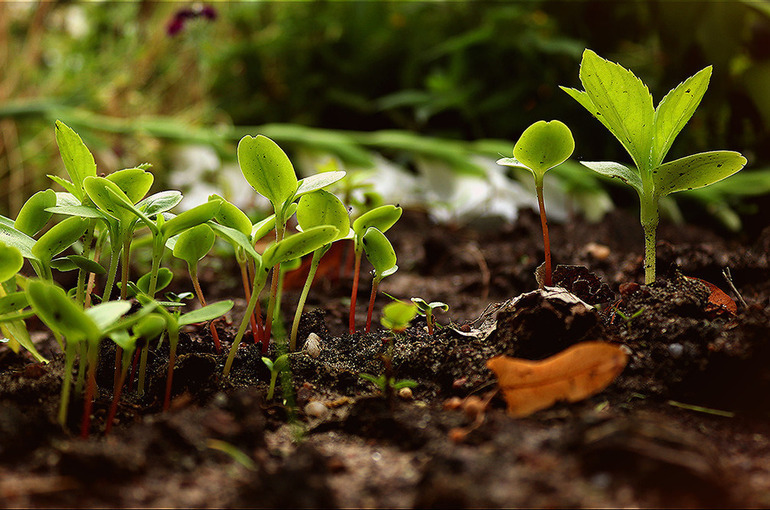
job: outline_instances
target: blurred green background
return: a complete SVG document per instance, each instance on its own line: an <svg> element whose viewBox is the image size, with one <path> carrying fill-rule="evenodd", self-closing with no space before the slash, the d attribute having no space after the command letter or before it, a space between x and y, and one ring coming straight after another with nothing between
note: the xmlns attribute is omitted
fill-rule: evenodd
<svg viewBox="0 0 770 510"><path fill-rule="evenodd" d="M763 200L749 197L770 192L770 5L765 1L530 1L522 2L182 2L0 2L0 213L13 216L29 195L51 185L45 174L63 174L53 134L53 119L61 119L80 133L104 173L150 161L161 186L179 147L191 144L210 146L224 163L234 159L236 141L244 134L266 133L291 153L334 154L349 169L372 167L381 157L411 171L418 157L438 160L459 174L483 174L473 156L509 156L516 139L529 124L540 119L560 119L572 128L577 146L574 158L628 160L617 141L557 86L579 87L578 66L585 47L632 70L649 85L656 104L670 88L707 65L715 66L711 84L702 104L670 152L669 159L703 150L728 149L740 151L749 158L749 167L723 184L679 200L696 204L688 219L710 212L731 229L740 228L740 218L755 222ZM567 190L579 193L600 181L562 172ZM636 199L625 190L609 187L615 203L633 205Z"/></svg>

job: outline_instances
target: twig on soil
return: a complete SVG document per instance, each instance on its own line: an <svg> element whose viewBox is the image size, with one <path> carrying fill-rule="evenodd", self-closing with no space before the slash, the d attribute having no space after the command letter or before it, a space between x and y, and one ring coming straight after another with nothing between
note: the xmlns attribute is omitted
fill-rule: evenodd
<svg viewBox="0 0 770 510"><path fill-rule="evenodd" d="M743 308L748 308L748 304L744 299L733 283L731 273L729 267L725 267L722 273L726 281L736 296Z"/></svg>

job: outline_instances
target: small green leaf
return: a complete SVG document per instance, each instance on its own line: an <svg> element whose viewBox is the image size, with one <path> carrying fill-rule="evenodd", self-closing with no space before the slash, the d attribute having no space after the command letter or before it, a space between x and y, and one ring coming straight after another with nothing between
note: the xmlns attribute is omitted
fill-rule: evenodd
<svg viewBox="0 0 770 510"><path fill-rule="evenodd" d="M109 301L87 308L84 313L93 320L100 332L106 329L117 321L130 310L132 304L128 301Z"/></svg>
<svg viewBox="0 0 770 510"><path fill-rule="evenodd" d="M273 367L274 365L271 359L267 357L262 357L261 359L266 366L270 372L273 372Z"/></svg>
<svg viewBox="0 0 770 510"><path fill-rule="evenodd" d="M166 319L162 316L156 313L153 313L141 318L134 326L132 330L134 335L148 340L156 338L166 329Z"/></svg>
<svg viewBox="0 0 770 510"><path fill-rule="evenodd" d="M396 254L391 244L384 234L374 227L370 227L363 237L363 245L367 258L373 266L377 277L381 278L385 276L383 273L395 267L397 262Z"/></svg>
<svg viewBox="0 0 770 510"><path fill-rule="evenodd" d="M184 231L179 235L173 248L173 255L186 261L189 265L193 266L209 252L213 246L216 237L213 231L207 224L203 223Z"/></svg>
<svg viewBox="0 0 770 510"><path fill-rule="evenodd" d="M89 258L80 255L74 254L68 256L67 259L71 261L76 267L90 273L101 275L102 274L106 274L106 269L95 261Z"/></svg>
<svg viewBox="0 0 770 510"><path fill-rule="evenodd" d="M295 198L299 198L304 195L308 194L326 187L340 180L345 177L346 173L345 171L331 171L312 175L298 181L298 186L295 194Z"/></svg>
<svg viewBox="0 0 770 510"><path fill-rule="evenodd" d="M522 163L540 179L548 169L552 168L567 160L574 150L575 144L571 131L566 125L557 120L549 121L538 121L527 128L516 143L513 152L514 158Z"/></svg>
<svg viewBox="0 0 770 510"><path fill-rule="evenodd" d="M417 306L413 303L407 303L400 301L396 301L384 306L382 313L381 324L388 329L398 332L405 330L417 314Z"/></svg>
<svg viewBox="0 0 770 510"><path fill-rule="evenodd" d="M63 161L66 169L73 184L72 189L65 188L82 201L84 197L83 186L83 181L90 176L96 176L96 165L93 156L83 142L80 136L65 124L57 120L55 123L55 137Z"/></svg>
<svg viewBox="0 0 770 510"><path fill-rule="evenodd" d="M633 187L637 192L640 197L644 195L643 185L639 172L634 169L629 168L619 163L607 161L599 162L589 162L581 161L581 164L599 174L618 179Z"/></svg>
<svg viewBox="0 0 770 510"><path fill-rule="evenodd" d="M77 198L79 202L86 198L86 194L71 182L58 176L48 174L47 177L51 179L54 182L60 185L68 192Z"/></svg>
<svg viewBox="0 0 770 510"><path fill-rule="evenodd" d="M373 209L363 214L353 222L352 227L357 238L362 238L369 227L375 227L381 232L385 232L393 226L398 220L402 213L401 207L390 205L384 205Z"/></svg>
<svg viewBox="0 0 770 510"><path fill-rule="evenodd" d="M445 312L449 310L449 305L443 302L436 301L428 303L424 299L412 297L411 301L418 306L419 311L424 312L430 310L434 310L439 309Z"/></svg>
<svg viewBox="0 0 770 510"><path fill-rule="evenodd" d="M81 205L71 206L57 206L48 208L47 211L51 213L61 214L71 216L76 216L85 218L102 219L106 221L110 220L114 220L114 218L93 207Z"/></svg>
<svg viewBox="0 0 770 510"><path fill-rule="evenodd" d="M88 196L98 208L118 220L121 224L130 222L136 215L128 208L127 209L126 204L133 206L133 202L116 183L102 177L88 177L83 181L83 186Z"/></svg>
<svg viewBox="0 0 770 510"><path fill-rule="evenodd" d="M251 240L255 243L266 235L275 228L275 213L259 221L252 226L251 235Z"/></svg>
<svg viewBox="0 0 770 510"><path fill-rule="evenodd" d="M173 278L173 272L167 268L161 267L158 271L156 287L156 293L167 287L171 282ZM147 273L138 279L136 285L142 292L147 293L149 292L149 285L151 277L151 273Z"/></svg>
<svg viewBox="0 0 770 510"><path fill-rule="evenodd" d="M100 333L98 326L83 310L77 303L67 296L66 292L55 284L41 280L33 280L28 283L26 292L29 302L35 313L50 329L64 335L68 341L95 341L99 339Z"/></svg>
<svg viewBox="0 0 770 510"><path fill-rule="evenodd" d="M229 300L223 300L206 306L182 315L179 319L179 326L208 321L216 318L228 312L234 305L233 301Z"/></svg>
<svg viewBox="0 0 770 510"><path fill-rule="evenodd" d="M330 225L334 227L339 231L338 238L344 238L349 234L350 228L350 220L347 209L341 201L334 195L324 190L317 190L303 196L299 201L297 209L297 220L300 227L304 230L323 225Z"/></svg>
<svg viewBox="0 0 770 510"><path fill-rule="evenodd" d="M20 210L14 223L14 227L18 230L32 237L43 228L52 215L52 213L47 211L48 208L56 206L56 194L53 190L49 189L44 191L40 191L32 195L25 203Z"/></svg>
<svg viewBox="0 0 770 510"><path fill-rule="evenodd" d="M243 250L254 260L258 262L261 260L261 257L256 251L246 235L239 231L210 221L207 223L217 235L224 239L234 246Z"/></svg>
<svg viewBox="0 0 770 510"><path fill-rule="evenodd" d="M703 187L721 180L741 170L748 161L739 153L731 151L712 151L688 156L659 166L653 173L653 180L655 184L655 196L662 197L674 192L693 189Z"/></svg>
<svg viewBox="0 0 770 510"><path fill-rule="evenodd" d="M3 282L15 276L22 267L24 262L24 259L21 252L18 248L0 242L0 282Z"/></svg>
<svg viewBox="0 0 770 510"><path fill-rule="evenodd" d="M135 204L144 198L154 182L154 177L151 173L139 168L130 168L117 171L106 176L106 179L111 181L118 185L124 192L131 202Z"/></svg>
<svg viewBox="0 0 770 510"><path fill-rule="evenodd" d="M291 162L282 149L273 140L261 135L256 137L246 136L241 139L237 149L238 161L242 172L245 178L254 189L269 200L276 211L288 200L292 198L297 190L298 184L295 171Z"/></svg>
<svg viewBox="0 0 770 510"><path fill-rule="evenodd" d="M19 231L13 227L13 221L0 215L0 243L13 247L19 250L22 256L27 259L37 260L36 256L33 254L32 249L36 242L33 238Z"/></svg>
<svg viewBox="0 0 770 510"><path fill-rule="evenodd" d="M0 298L0 314L6 314L24 309L28 304L28 300L25 292L21 291L8 294Z"/></svg>
<svg viewBox="0 0 770 510"><path fill-rule="evenodd" d="M661 101L656 109L654 118L655 132L655 137L653 145L652 164L653 168L661 164L676 137L693 115L708 87L712 70L711 65L692 76L670 91Z"/></svg>
<svg viewBox="0 0 770 510"><path fill-rule="evenodd" d="M192 208L169 220L161 226L161 233L165 239L182 232L188 229L211 220L220 208L221 202L217 200L204 203Z"/></svg>
<svg viewBox="0 0 770 510"><path fill-rule="evenodd" d="M170 210L180 203L183 197L180 191L174 190L167 190L152 195L142 200L136 204L137 208L144 212L148 217L151 217Z"/></svg>
<svg viewBox="0 0 770 510"><path fill-rule="evenodd" d="M83 234L88 226L88 220L77 217L70 217L55 225L39 238L32 248L32 252L37 259L44 261L51 261L53 257L65 250L77 241Z"/></svg>
<svg viewBox="0 0 770 510"><path fill-rule="evenodd" d="M288 354L284 354L277 357L273 364L273 371L281 372L289 368L289 358Z"/></svg>
<svg viewBox="0 0 770 510"><path fill-rule="evenodd" d="M290 236L276 243L271 244L262 255L263 267L268 268L285 261L300 257L312 252L326 244L331 242L336 238L338 233L337 229L331 226L319 226Z"/></svg>
<svg viewBox="0 0 770 510"><path fill-rule="evenodd" d="M215 217L216 221L222 225L239 231L247 236L251 235L252 228L252 224L249 218L243 211L233 204L218 195L214 194L209 196L208 201L221 200L221 206Z"/></svg>

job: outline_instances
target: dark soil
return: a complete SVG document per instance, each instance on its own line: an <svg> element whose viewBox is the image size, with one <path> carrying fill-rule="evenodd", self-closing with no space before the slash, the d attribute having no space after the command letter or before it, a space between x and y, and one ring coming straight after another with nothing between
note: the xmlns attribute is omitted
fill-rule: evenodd
<svg viewBox="0 0 770 510"><path fill-rule="evenodd" d="M314 358L304 350L291 355L291 384L284 378L283 395L266 402L268 375L259 347L244 341L229 379L221 376L226 354L216 355L207 327L192 327L180 339L171 410L161 413L168 347L152 351L150 384L144 397L126 389L111 434L103 433L111 400L113 349L104 342L90 439L77 438L82 401L74 397L67 431L55 423L64 360L42 327L35 340L52 362L45 366L0 347L0 505L7 507L471 507L770 506L770 308L770 228L752 239L723 237L703 228L663 225L659 231L659 282L642 286L642 233L635 216L618 212L601 224L551 225L554 262L567 265L556 270L555 283L584 301L578 304L536 290L535 269L543 259L539 218L526 211L513 227L487 232L432 226L423 213L407 213L390 234L399 255L399 272L383 281L380 289L399 298L420 297L450 303L450 311L437 314L442 327L431 337L420 317L396 340L391 370L396 378L417 381L415 389L386 397L357 373L383 374L388 334L379 327L363 334L368 280L365 271L358 309L359 333L346 333L351 278L339 276L346 252L331 253L314 288L299 332L303 342L313 332L320 338L320 354ZM581 402L557 404L523 419L510 418L485 361L500 354L537 360L589 339L619 344L629 354L626 369L607 389ZM222 260L202 272L211 299L241 296L237 271ZM734 285L746 303L733 311L714 300L708 286L687 276L709 281L737 299L721 273L729 267ZM242 299L218 332L228 349L243 307ZM284 302L288 321L298 296L297 277L288 278ZM389 301L380 295L377 310Z"/></svg>

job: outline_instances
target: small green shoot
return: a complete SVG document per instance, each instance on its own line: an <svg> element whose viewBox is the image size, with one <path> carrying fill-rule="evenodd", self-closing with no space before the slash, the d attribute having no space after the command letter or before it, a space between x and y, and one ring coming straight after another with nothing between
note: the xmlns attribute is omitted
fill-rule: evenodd
<svg viewBox="0 0 770 510"><path fill-rule="evenodd" d="M290 335L289 352L296 351L297 335L300 320L308 294L321 259L330 248L333 242L343 239L352 238L352 233L348 213L343 203L334 195L324 190L318 190L305 195L299 200L297 211L297 219L300 228L304 230L323 225L331 225L338 230L337 238L331 242L314 251L307 278L300 297L295 314Z"/></svg>
<svg viewBox="0 0 770 510"><path fill-rule="evenodd" d="M707 89L712 70L710 65L675 87L654 108L652 97L644 83L630 71L617 64L604 59L587 48L583 54L579 75L584 91L564 87L560 87L597 118L620 142L632 158L635 168L612 162L581 162L586 166L599 174L619 179L634 188L640 199L640 218L645 238L645 284L654 283L656 276L656 232L659 221L658 202L664 197L674 192L699 188L715 183L741 170L748 160L739 153L731 151L711 151L688 156L666 163L662 163L676 137L693 115Z"/></svg>
<svg viewBox="0 0 770 510"><path fill-rule="evenodd" d="M503 158L497 161L500 165L525 168L533 174L539 207L544 246L545 262L545 276L544 283L547 287L552 285L551 255L547 221L543 195L543 179L546 172L550 169L566 161L573 152L575 147L574 139L571 132L567 126L558 120L548 121L539 121L531 125L524 131L514 147L513 158Z"/></svg>
<svg viewBox="0 0 770 510"><path fill-rule="evenodd" d="M373 308L379 285L382 279L393 274L398 270L396 253L391 244L384 234L375 227L369 227L364 235L362 240L367 258L374 267L374 277L372 281L372 287L367 314L366 327L366 332L370 332Z"/></svg>
<svg viewBox="0 0 770 510"><path fill-rule="evenodd" d="M262 357L262 361L270 371L271 375L268 391L266 398L268 401L273 399L275 387L278 375L289 367L289 363L288 354L284 354L277 357L274 363L267 357Z"/></svg>
<svg viewBox="0 0 770 510"><path fill-rule="evenodd" d="M364 248L363 238L370 227L374 227L382 233L384 233L396 223L402 214L402 210L400 207L391 205L383 205L375 208L363 214L354 221L352 225L354 237L354 268L349 320L349 330L350 334L355 333L355 310L358 291L360 267Z"/></svg>
<svg viewBox="0 0 770 510"><path fill-rule="evenodd" d="M435 311L439 310L445 312L449 311L449 305L443 302L438 301L428 302L421 298L413 298L410 299L417 307L417 313L425 317L428 329L428 334L432 336L436 325L435 316L434 317Z"/></svg>

